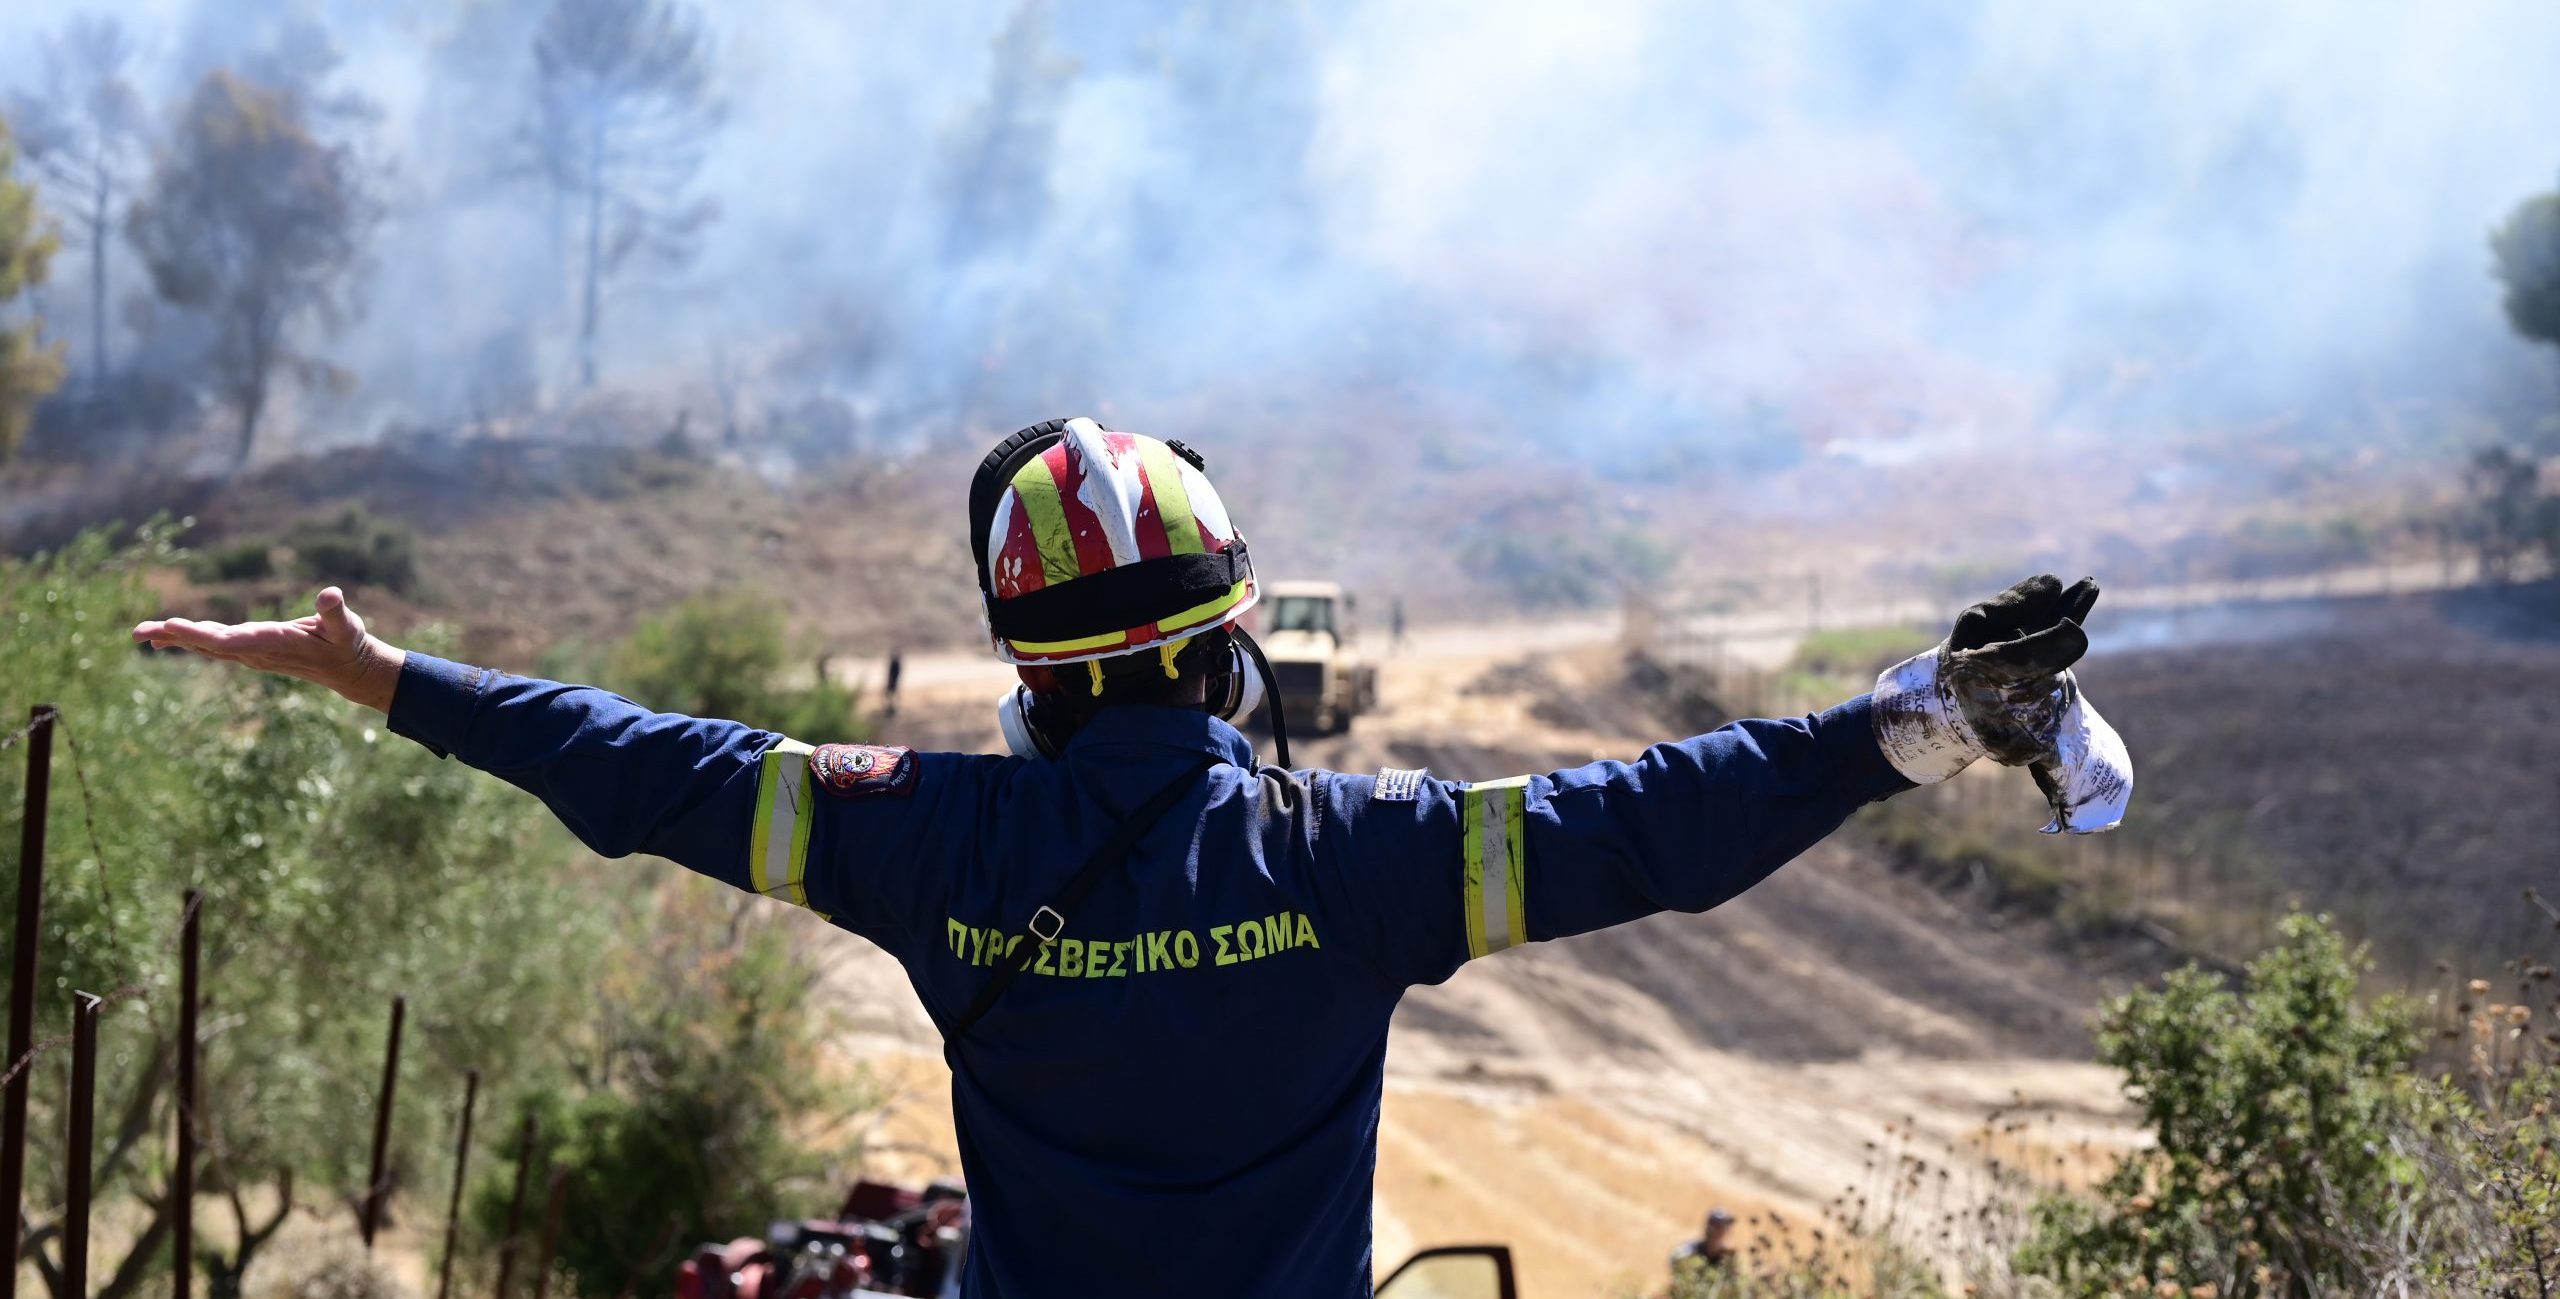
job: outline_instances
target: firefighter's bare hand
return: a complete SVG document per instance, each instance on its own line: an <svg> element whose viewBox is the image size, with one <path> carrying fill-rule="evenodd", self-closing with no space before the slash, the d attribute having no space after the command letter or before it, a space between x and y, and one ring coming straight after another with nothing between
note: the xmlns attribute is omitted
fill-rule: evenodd
<svg viewBox="0 0 2560 1299"><path fill-rule="evenodd" d="M179 618L145 621L132 628L132 639L163 649L181 649L320 684L359 704L388 713L406 653L369 634L339 588L329 587L318 593L315 614L291 620L229 624Z"/></svg>

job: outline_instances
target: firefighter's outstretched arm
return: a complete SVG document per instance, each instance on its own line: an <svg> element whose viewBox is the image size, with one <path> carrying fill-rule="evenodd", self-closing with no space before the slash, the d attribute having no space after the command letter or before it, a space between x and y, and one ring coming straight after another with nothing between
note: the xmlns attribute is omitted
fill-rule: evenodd
<svg viewBox="0 0 2560 1299"><path fill-rule="evenodd" d="M1980 756L2023 766L2049 752L2062 696L2052 683L2087 647L2079 622L2097 598L2093 581L2066 589L2050 576L2030 580L1969 611L1937 655L1989 683L1975 690L1957 673L1952 706L1973 719L1959 727L1881 695L1866 695L1810 717L1737 722L1705 735L1654 746L1632 762L1605 761L1551 773L1478 783L1426 779L1412 771L1323 781L1315 824L1336 828L1312 840L1312 887L1332 925L1398 983L1436 982L1465 961L1520 944L1587 932L1667 910L1701 911L1731 900L1838 828L1859 806L1943 778Z"/></svg>
<svg viewBox="0 0 2560 1299"><path fill-rule="evenodd" d="M1422 778L1416 773L1334 777L1320 784L1318 822L1340 828L1315 837L1314 910L1395 984L1436 983L1465 963L1518 945L1592 931L1668 910L1703 911L1735 897L1839 827L1857 808L1913 785L1888 762L1874 738L1871 701L1863 697L1819 714L1791 719L1740 721L1705 735L1651 747L1633 762L1605 761L1550 773L1471 783Z"/></svg>
<svg viewBox="0 0 2560 1299"><path fill-rule="evenodd" d="M536 794L590 849L607 856L650 852L741 887L749 887L747 861L758 792L759 759L778 737L739 723L654 713L605 690L506 676L401 650L369 634L336 587L320 592L315 614L291 621L229 624L172 619L139 623L132 638L318 683L355 702L388 714L392 730Z"/></svg>

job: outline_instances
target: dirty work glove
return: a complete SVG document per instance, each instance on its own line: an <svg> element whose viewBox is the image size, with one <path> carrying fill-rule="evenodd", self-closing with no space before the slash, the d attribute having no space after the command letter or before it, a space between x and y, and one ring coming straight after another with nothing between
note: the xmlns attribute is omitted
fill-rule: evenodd
<svg viewBox="0 0 2560 1299"><path fill-rule="evenodd" d="M2131 792L2131 769L2120 740L2084 701L2069 670L2088 649L2082 623L2099 597L2097 582L2087 578L2065 589L2054 576L2042 574L1964 611L1946 643L1884 672L1878 679L1873 712L1878 743L1896 770L1920 785L1944 780L1980 757L2029 768L2054 811L2048 831L2097 832L2119 824Z"/></svg>

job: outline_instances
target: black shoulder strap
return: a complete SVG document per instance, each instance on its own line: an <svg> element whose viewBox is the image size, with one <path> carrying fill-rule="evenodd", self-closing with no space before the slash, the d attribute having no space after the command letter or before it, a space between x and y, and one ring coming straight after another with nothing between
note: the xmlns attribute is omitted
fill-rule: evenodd
<svg viewBox="0 0 2560 1299"><path fill-rule="evenodd" d="M1187 793L1195 778L1218 763L1215 757L1204 757L1141 804L1087 859L1052 902L1039 908L1027 923L1027 934L1011 943L1004 959L977 997L946 1034L946 1041L957 1039L989 1012L1019 975L1036 961L1040 948L1059 938L1067 922L1067 911L1079 906L1108 873L1124 861L1140 839Z"/></svg>

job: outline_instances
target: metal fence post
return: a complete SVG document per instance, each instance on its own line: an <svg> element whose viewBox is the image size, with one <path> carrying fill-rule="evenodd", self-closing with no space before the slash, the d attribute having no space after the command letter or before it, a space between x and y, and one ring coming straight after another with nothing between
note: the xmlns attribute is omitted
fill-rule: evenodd
<svg viewBox="0 0 2560 1299"><path fill-rule="evenodd" d="M536 1119L529 1114L523 1122L515 1184L509 1208L505 1234L499 1248L499 1268L495 1289L495 1299L508 1299L513 1264L521 1234L521 1219L538 1129Z"/></svg>
<svg viewBox="0 0 2560 1299"><path fill-rule="evenodd" d="M551 1173L533 1299L545 1299L550 1274L556 1251L557 1236L565 1198L568 1170L556 1169Z"/></svg>
<svg viewBox="0 0 2560 1299"><path fill-rule="evenodd" d="M475 1067L466 1071L466 1092L461 1112L444 1254L440 1270L437 1299L449 1299L454 1260L458 1247L459 1214L466 1185L473 1119L479 1075Z"/></svg>
<svg viewBox="0 0 2560 1299"><path fill-rule="evenodd" d="M42 883L53 730L57 714L53 704L38 704L31 710L22 822L18 900L13 957L7 1063L14 1074L0 1094L0 1212L5 1212L13 1259L23 1205L26 1127L31 1075L26 1067L33 1040L33 1020L41 926ZM0 1299L14 1299L18 1268L13 1264L0 1270Z"/></svg>
<svg viewBox="0 0 2560 1299"><path fill-rule="evenodd" d="M395 996L393 1006L372 1146L371 1170L362 1207L361 1236L368 1251L375 1243L382 1205L386 1195L385 1185L387 1149L396 1094L397 1074L405 1015L405 996Z"/></svg>
<svg viewBox="0 0 2560 1299"><path fill-rule="evenodd" d="M88 1253L92 1196L92 1150L94 1143L94 1103L98 1014L103 999L85 992L73 993L73 1049L69 1103L65 1216L63 1225L61 1271L66 1299L87 1299Z"/></svg>
<svg viewBox="0 0 2560 1299"><path fill-rule="evenodd" d="M190 1299L193 1267L195 1162L200 1091L198 1076L199 1044L201 890L189 889L184 896L181 931L181 984L178 1035L177 1080L177 1136L171 1195L174 1299Z"/></svg>

